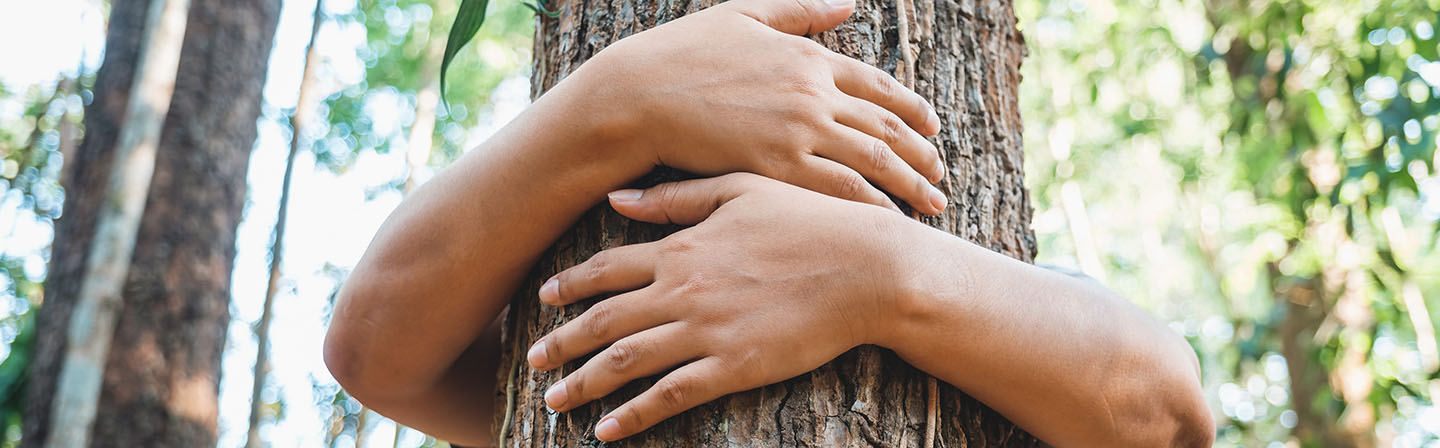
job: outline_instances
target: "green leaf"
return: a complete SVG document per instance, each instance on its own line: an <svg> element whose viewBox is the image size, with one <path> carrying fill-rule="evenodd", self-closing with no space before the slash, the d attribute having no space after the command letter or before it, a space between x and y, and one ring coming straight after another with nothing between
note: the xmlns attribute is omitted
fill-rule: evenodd
<svg viewBox="0 0 1440 448"><path fill-rule="evenodd" d="M535 2L525 2L522 4L536 13L536 14L543 15L550 18L555 18L559 17L560 11L557 9L552 11L545 8L543 1L539 1Z"/></svg>
<svg viewBox="0 0 1440 448"><path fill-rule="evenodd" d="M446 75L448 67L458 53L478 32L485 19L485 15L489 0L462 0L446 42L440 73L440 82L441 98L445 99L446 85Z"/></svg>

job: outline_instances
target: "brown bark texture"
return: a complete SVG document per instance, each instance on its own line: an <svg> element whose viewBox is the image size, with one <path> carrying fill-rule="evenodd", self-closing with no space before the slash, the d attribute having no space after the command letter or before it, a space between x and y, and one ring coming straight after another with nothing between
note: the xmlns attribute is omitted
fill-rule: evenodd
<svg viewBox="0 0 1440 448"><path fill-rule="evenodd" d="M141 43L148 1L142 0L112 0L104 57L92 90L93 102L86 107L83 120L84 136L72 157L67 156L64 162L68 176L64 179L65 197L62 216L57 220L44 301L37 314L35 354L30 368L22 444L27 447L41 447L50 431L51 404L65 351L68 325L83 279L86 257L102 200L106 192L108 176L134 79L137 59Z"/></svg>
<svg viewBox="0 0 1440 448"><path fill-rule="evenodd" d="M1019 260L1032 261L1036 242L1029 228L1031 212L1022 176L1021 122L1018 105L1019 66L1026 52L1010 2L1003 0L903 0L891 1L861 0L853 17L835 30L812 37L827 47L893 73L935 104L942 122L942 132L933 138L950 170L940 186L952 200L944 215L923 221ZM677 416L644 433L610 445L649 446L861 447L866 446L923 447L926 443L928 376L882 348L862 345L818 369L785 382L728 396ZM542 280L609 247L656 240L680 228L627 221L603 204L591 210L542 257L512 304L506 322L506 354L499 372L497 433L506 436L506 446L599 446L592 429L600 417L653 384L655 378L635 382L606 398L562 414L549 414L542 401L545 388L582 365L583 359L551 373L532 370L516 356L541 336L583 312L590 302L559 308L543 306L534 298ZM565 0L551 3L561 16L539 19L534 50L533 93L537 97L613 41L715 4L708 1ZM939 381L935 447L1035 446L1041 443L990 409L951 386ZM663 169L636 184L642 186L686 176Z"/></svg>
<svg viewBox="0 0 1440 448"><path fill-rule="evenodd" d="M229 286L235 248L235 232L243 211L249 155L255 140L263 85L280 8L280 0L192 0L174 94L159 144L155 170L126 285L113 344L107 359L99 408L91 439L91 446L148 447L214 446L217 435L217 400L221 358L229 316ZM95 101L86 111L86 135L74 161L73 183L67 185L66 214L58 223L46 303L41 307L32 387L28 396L24 446L40 446L55 423L47 420L65 344L65 331L84 270L85 255L94 226L135 65L147 1L113 0L105 62L96 78Z"/></svg>

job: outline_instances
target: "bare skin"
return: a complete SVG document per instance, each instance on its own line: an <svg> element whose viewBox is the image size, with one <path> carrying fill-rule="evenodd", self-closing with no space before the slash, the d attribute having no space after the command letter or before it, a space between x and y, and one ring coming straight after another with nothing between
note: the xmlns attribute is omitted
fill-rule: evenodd
<svg viewBox="0 0 1440 448"><path fill-rule="evenodd" d="M572 323L543 338L530 362L547 369L594 350L608 350L563 381L567 394L551 406L569 410L646 373L657 373L693 358L661 382L680 388L648 391L602 421L596 435L608 441L631 435L698 403L800 374L861 343L890 346L910 362L979 398L1043 439L1054 444L1137 443L1154 446L1204 442L1213 434L1188 346L1142 312L1097 287L1029 267L906 219L873 183L925 213L940 213L946 200L930 183L944 175L936 150L922 136L937 133L941 123L924 100L877 69L832 53L799 35L827 30L845 19L854 5L816 0L734 0L633 36L599 53L492 138L413 193L388 219L341 291L325 345L325 360L338 381L357 399L396 421L462 445L489 446L491 413L499 346L495 320L543 250L590 207L610 196L612 206L633 219L699 224L659 243L614 249L600 255L621 263L656 255L667 261L620 271L595 269L595 260L560 274L540 295L549 304L571 303L601 292L640 289L599 303L613 320L589 334ZM707 175L753 173L612 194L659 164ZM868 306L899 310L882 323L861 326L853 312ZM745 332L781 333L807 353L788 353ZM828 242L830 253L794 250L797 228L803 238ZM629 298L644 294L674 303L664 314ZM704 244L733 248L719 253L660 252ZM883 271L858 279L836 259ZM759 370L729 378L714 376L718 369L760 366ZM730 308L724 300L750 293L750 308ZM840 285L854 287L816 296L812 285ZM694 190L707 184L728 193L707 197ZM731 42L735 45L693 46L686 41ZM626 370L606 364L625 360Z"/></svg>
<svg viewBox="0 0 1440 448"><path fill-rule="evenodd" d="M751 174L732 175L611 193L609 202L621 214L640 221L695 225L659 241L610 249L556 275L540 292L541 301L559 307L603 293L624 292L598 303L536 343L527 355L531 366L548 370L595 351L601 352L550 388L545 397L549 407L563 412L610 393L632 380L669 371L650 389L601 418L595 429L598 439L615 440L632 435L682 411L724 395L782 381L814 369L857 345L872 344L890 348L911 364L967 392L1048 443L1058 446L1209 446L1213 431L1201 392L1199 366L1187 343L1141 310L1091 282L1047 271L1009 258L881 208L832 198Z"/></svg>

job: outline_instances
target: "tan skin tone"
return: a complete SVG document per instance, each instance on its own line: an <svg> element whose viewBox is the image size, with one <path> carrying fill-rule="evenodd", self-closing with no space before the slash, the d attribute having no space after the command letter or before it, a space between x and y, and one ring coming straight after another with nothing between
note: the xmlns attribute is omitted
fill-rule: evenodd
<svg viewBox="0 0 1440 448"><path fill-rule="evenodd" d="M599 350L598 354L546 392L549 407L563 412L608 394L631 381L671 370L649 389L599 420L595 436L606 441L630 436L682 411L724 395L782 381L814 369L861 343L890 348L911 364L971 394L1043 440L1057 446L1208 446L1212 431L1200 388L1199 366L1185 341L1130 303L1091 282L1047 271L1009 258L881 208L829 197L751 174L738 174L611 193L609 201L619 213L639 221L695 225L659 241L610 249L560 273L540 293L541 301L559 307L603 293L624 292L599 302L534 345L528 355L531 366L546 370Z"/></svg>
<svg viewBox="0 0 1440 448"><path fill-rule="evenodd" d="M601 292L635 290L601 302L579 319L544 337L529 359L546 370L594 350L603 353L563 380L567 394L550 405L566 411L642 376L677 367L660 384L599 421L598 438L624 438L703 401L799 375L857 345L871 343L892 348L913 364L975 396L1046 441L1057 445L1202 443L1213 435L1189 346L1145 314L1096 286L1015 262L904 218L877 185L924 213L939 214L946 200L930 183L944 175L937 152L922 136L938 133L940 122L925 101L876 69L833 53L798 35L823 31L843 22L854 6L813 0L734 0L622 40L595 56L488 141L409 196L385 223L341 291L324 348L327 365L346 390L373 409L403 424L464 446L491 446L490 422L499 348L496 318L542 252L586 210L607 197L625 215L646 221L700 224L659 242L613 249L559 275L540 294L548 304L571 303ZM648 190L614 192L660 164L706 175L746 172ZM825 241L825 252L804 249L803 241ZM886 320L856 320L857 309L881 317ZM833 293L815 294L815 285L834 287ZM759 340L757 334L784 335L782 340ZM689 45L684 42L726 42L722 45Z"/></svg>

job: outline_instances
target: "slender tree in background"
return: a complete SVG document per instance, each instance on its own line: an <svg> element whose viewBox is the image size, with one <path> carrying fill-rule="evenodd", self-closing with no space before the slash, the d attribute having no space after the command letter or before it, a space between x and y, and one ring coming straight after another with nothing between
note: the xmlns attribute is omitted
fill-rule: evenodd
<svg viewBox="0 0 1440 448"><path fill-rule="evenodd" d="M229 280L234 253L235 231L242 211L248 155L255 139L260 97L280 5L278 0L197 0L191 3L174 91L157 146L153 175L120 300L111 345L105 360L94 426L89 433L90 446L211 446L215 443L219 366L228 316ZM63 333L76 309L76 285L86 281L83 254L89 246L105 189L92 179L110 170L116 159L115 142L126 121L119 109L130 96L119 87L131 83L142 60L138 50L148 1L114 0L105 62L95 88L96 101L87 113L87 135L76 157L75 177L65 207L72 212L58 227L50 280L54 292L42 309L32 378L46 378L33 384L29 394L25 446L38 446L52 432L73 422L47 419L55 402L56 385L48 379L62 369L58 358L68 343Z"/></svg>
<svg viewBox="0 0 1440 448"><path fill-rule="evenodd" d="M41 447L50 431L51 403L63 354L70 315L74 308L84 274L85 260L106 186L107 177L133 83L148 1L140 0L112 0L105 55L93 88L94 101L85 109L84 120L85 135L73 158L66 158L66 192L63 218L57 221L45 299L37 317L34 356L29 375L22 444L28 447Z"/></svg>
<svg viewBox="0 0 1440 448"><path fill-rule="evenodd" d="M302 127L310 117L317 100L317 73L322 60L315 45L316 40L323 21L323 0L317 0L313 14L311 31L305 54L305 61L296 105L289 119L292 135L281 184L281 195L271 243L267 286L262 306L262 314L255 327L257 342L257 351L253 369L251 399L245 447L258 448L265 445L258 433L263 411L263 391L267 381L270 368L269 352L270 340L270 328L273 317L273 304L279 288L284 247L284 240L295 160L301 147Z"/></svg>
<svg viewBox="0 0 1440 448"><path fill-rule="evenodd" d="M85 275L68 328L68 341L52 411L52 421L67 422L48 435L47 447L86 447L97 410L104 363L108 354L117 318L116 313L121 297L154 168L158 143L173 91L190 0L152 0L148 8L145 24L146 29L136 68L136 76L120 133L115 157L91 246L86 257Z"/></svg>
<svg viewBox="0 0 1440 448"><path fill-rule="evenodd" d="M146 7L143 36L133 68L134 80L129 92L112 165L105 182L104 199L97 214L94 235L84 260L84 274L69 322L65 329L68 341L59 369L59 379L50 411L52 420L67 423L49 433L46 447L77 447L86 445L97 410L104 364L111 344L118 305L126 279L155 162L158 143L173 91L189 5L188 0L152 0Z"/></svg>
<svg viewBox="0 0 1440 448"><path fill-rule="evenodd" d="M852 18L835 30L814 37L829 48L888 70L934 103L943 124L936 141L950 170L941 187L953 201L944 215L924 221L1026 262L1035 256L1035 240L1028 227L1031 213L1022 175L1020 118L1017 97L1024 46L1009 0L946 1L860 1ZM1031 446L1039 443L994 412L949 385L937 382L884 349L866 346L851 351L819 369L786 382L727 397L696 408L625 441L627 446L669 446L678 441L697 446L721 446L739 441L750 446ZM586 406L558 415L545 411L543 388L557 378L556 373L532 371L518 356L537 339L583 311L580 307L543 307L534 298L543 279L606 248L658 239L676 229L627 221L603 205L589 212L543 257L511 305L506 324L507 354L498 373L503 388L496 413L502 446L577 446L587 441L598 418L654 382L641 381ZM538 96L608 44L626 36L709 6L711 2L552 2L547 6L560 11L555 19L542 19L536 33L532 93ZM661 172L645 183L676 177L675 173Z"/></svg>

